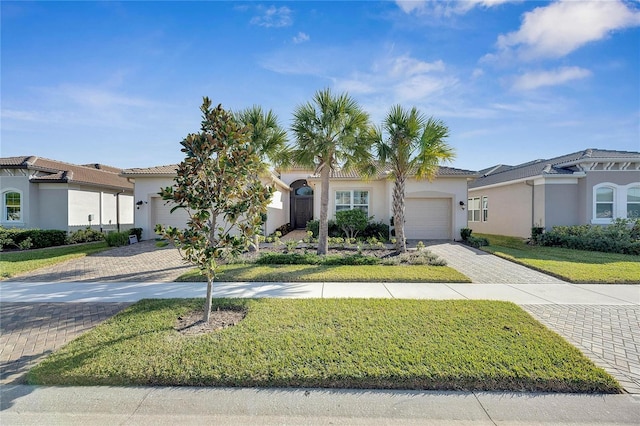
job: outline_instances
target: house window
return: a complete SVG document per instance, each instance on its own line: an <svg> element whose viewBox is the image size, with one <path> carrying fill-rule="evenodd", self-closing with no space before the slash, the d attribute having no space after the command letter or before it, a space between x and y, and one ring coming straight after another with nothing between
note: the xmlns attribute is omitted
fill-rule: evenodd
<svg viewBox="0 0 640 426"><path fill-rule="evenodd" d="M612 219L614 216L614 192L613 188L605 187L601 187L596 190L596 194L595 219Z"/></svg>
<svg viewBox="0 0 640 426"><path fill-rule="evenodd" d="M15 221L21 221L21 217L22 207L21 202L22 198L20 193L11 191L4 194L4 220L12 222Z"/></svg>
<svg viewBox="0 0 640 426"><path fill-rule="evenodd" d="M359 209L365 212L366 215L369 216L369 191L353 190L341 191L335 191L335 212L344 210Z"/></svg>
<svg viewBox="0 0 640 426"><path fill-rule="evenodd" d="M485 222L488 220L488 197L484 196L483 198L482 196L482 221Z"/></svg>
<svg viewBox="0 0 640 426"><path fill-rule="evenodd" d="M471 222L479 222L480 220L480 199L481 198L478 197L474 198L469 198L468 201L468 221Z"/></svg>
<svg viewBox="0 0 640 426"><path fill-rule="evenodd" d="M640 219L640 187L630 187L627 192L627 218L632 219Z"/></svg>

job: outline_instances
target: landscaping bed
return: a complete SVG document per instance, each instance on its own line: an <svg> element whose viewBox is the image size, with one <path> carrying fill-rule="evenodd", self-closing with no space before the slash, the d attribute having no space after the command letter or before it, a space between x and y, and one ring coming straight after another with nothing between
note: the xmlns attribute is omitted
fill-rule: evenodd
<svg viewBox="0 0 640 426"><path fill-rule="evenodd" d="M51 385L120 385L294 387L391 389L476 390L620 393L621 389L618 383L555 333L551 332L514 304L506 302L480 301L431 301L364 299L215 299L213 310L241 312L246 316L234 325L224 325L214 332L185 335L178 330L185 327L184 318L202 309L202 299L175 300L145 300L135 304L67 345L32 369L26 378L30 384Z"/></svg>

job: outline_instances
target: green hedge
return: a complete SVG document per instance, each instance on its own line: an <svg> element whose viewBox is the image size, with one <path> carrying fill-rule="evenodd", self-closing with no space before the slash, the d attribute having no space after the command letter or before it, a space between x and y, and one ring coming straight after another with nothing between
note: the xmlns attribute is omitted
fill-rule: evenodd
<svg viewBox="0 0 640 426"><path fill-rule="evenodd" d="M23 249L36 248L43 248L64 245L67 243L67 235L65 231L57 230L23 229L11 228L9 229L0 227L0 249L9 248L19 248Z"/></svg>
<svg viewBox="0 0 640 426"><path fill-rule="evenodd" d="M106 234L105 239L107 243L110 247L124 246L129 244L129 235L130 235L128 231L124 232L111 232Z"/></svg>
<svg viewBox="0 0 640 426"><path fill-rule="evenodd" d="M604 226L596 225L558 226L553 227L551 231L543 233L536 238L535 242L541 245L583 250L595 251L636 255L640 255L640 220L617 219L612 224Z"/></svg>

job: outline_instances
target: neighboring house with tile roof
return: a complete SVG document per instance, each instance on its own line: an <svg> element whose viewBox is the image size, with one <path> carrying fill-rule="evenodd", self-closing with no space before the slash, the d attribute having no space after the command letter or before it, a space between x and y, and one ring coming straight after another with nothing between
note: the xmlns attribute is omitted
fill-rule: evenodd
<svg viewBox="0 0 640 426"><path fill-rule="evenodd" d="M549 230L556 225L608 224L617 218L640 218L640 152L633 152L593 149L589 149L553 158L536 160L515 166L498 165L479 171L479 177L469 185L469 198L467 203L468 225L475 233L482 233L526 237L530 236L532 226L540 226Z"/></svg>
<svg viewBox="0 0 640 426"><path fill-rule="evenodd" d="M57 229L70 232L90 226L94 229L104 231L130 229L133 225L133 184L119 175L120 169L99 164L77 165L35 156L0 157L0 206L1 212L0 225L6 227Z"/></svg>
<svg viewBox="0 0 640 426"><path fill-rule="evenodd" d="M408 239L458 239L460 229L466 226L466 214L461 205L467 198L467 182L477 175L470 171L441 166L434 181L408 179L406 187L406 233ZM276 191L269 207L264 231L267 235L288 222L295 229L303 229L308 221L320 217L320 177L313 170L302 167L293 167L285 170L279 170L264 178L266 183L274 185ZM391 208L393 181L389 180L387 168L379 167L378 173L367 181L356 173L338 169L331 175L329 208L330 218L335 218L335 212L344 209L360 208L375 220L388 224L392 215ZM135 198L137 207L135 213L135 226L143 228L143 239L154 238L153 228L159 223L175 226L185 226L187 219L186 214L179 210L169 214L172 207L161 200L158 194L160 187L172 186L177 165L127 169L120 174L135 181Z"/></svg>

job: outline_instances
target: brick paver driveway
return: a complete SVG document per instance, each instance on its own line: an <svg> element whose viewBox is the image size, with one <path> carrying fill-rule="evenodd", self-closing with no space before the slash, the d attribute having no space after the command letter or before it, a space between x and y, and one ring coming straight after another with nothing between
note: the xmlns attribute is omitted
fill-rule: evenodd
<svg viewBox="0 0 640 426"><path fill-rule="evenodd" d="M19 382L26 371L49 353L123 309L129 303L9 303L1 302L0 307L0 384ZM184 264L177 250L170 246L160 248L155 246L155 241L144 241L140 243L117 248L44 268L21 276L10 278L16 282L171 282L184 272L193 268Z"/></svg>
<svg viewBox="0 0 640 426"><path fill-rule="evenodd" d="M155 241L151 240L135 244L116 248L81 258L65 262L17 277L12 277L10 281L36 282L172 282L180 275L192 268L184 264L177 249L172 246L168 246L160 248L155 246Z"/></svg>

